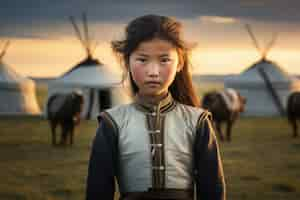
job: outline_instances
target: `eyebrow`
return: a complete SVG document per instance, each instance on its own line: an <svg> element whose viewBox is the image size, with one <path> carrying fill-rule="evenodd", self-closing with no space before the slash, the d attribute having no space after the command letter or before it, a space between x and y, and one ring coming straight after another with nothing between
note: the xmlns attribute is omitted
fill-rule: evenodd
<svg viewBox="0 0 300 200"><path fill-rule="evenodd" d="M149 55L141 53L137 53L137 56L149 57L147 56Z"/></svg>
<svg viewBox="0 0 300 200"><path fill-rule="evenodd" d="M137 56L149 57L149 55L142 53L137 53ZM168 53L164 53L158 56L161 57L167 57L171 55Z"/></svg>

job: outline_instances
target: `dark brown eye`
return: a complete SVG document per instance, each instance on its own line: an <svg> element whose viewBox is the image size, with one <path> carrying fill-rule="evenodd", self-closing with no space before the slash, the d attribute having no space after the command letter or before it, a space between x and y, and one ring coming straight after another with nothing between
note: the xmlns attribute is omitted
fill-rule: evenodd
<svg viewBox="0 0 300 200"><path fill-rule="evenodd" d="M145 58L137 58L136 60L139 62L144 63L148 60Z"/></svg>
<svg viewBox="0 0 300 200"><path fill-rule="evenodd" d="M170 63L172 60L169 58L162 58L160 61L161 63L166 64Z"/></svg>

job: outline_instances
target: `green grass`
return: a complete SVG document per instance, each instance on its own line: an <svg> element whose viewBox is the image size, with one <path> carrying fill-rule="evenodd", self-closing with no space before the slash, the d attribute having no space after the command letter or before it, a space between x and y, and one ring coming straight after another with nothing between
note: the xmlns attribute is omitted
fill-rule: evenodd
<svg viewBox="0 0 300 200"><path fill-rule="evenodd" d="M1 180L0 185L0 199L28 199L32 200L37 199L43 199L47 200L54 199L83 199L84 195L84 188L89 152L90 143L95 131L96 123L91 121L84 121L76 132L75 144L73 148L53 148L50 144L50 130L46 121L38 118L19 118L15 119L12 118L8 119L1 119L0 124L1 135L0 140L1 151L0 152L0 169L2 169L0 173Z"/></svg>
<svg viewBox="0 0 300 200"><path fill-rule="evenodd" d="M96 121L83 121L76 131L75 138L75 145L71 148L53 148L50 144L50 131L46 120L30 117L22 117L18 118L0 118L0 170L0 199L11 200L27 199L34 200L63 200L70 199L75 200L84 199L84 195L90 146L97 125ZM238 121L233 130L233 141L229 143L219 143L223 160L227 186L228 199L240 200L255 199L262 199L267 200L276 199L293 200L300 199L300 138L293 139L288 125L284 119L274 118L245 118Z"/></svg>
<svg viewBox="0 0 300 200"><path fill-rule="evenodd" d="M228 184L228 193L231 199L300 199L300 159L299 155L300 151L300 138L294 140L291 136L291 131L287 123L284 119L260 118L248 118L240 120L234 129L233 142L229 144L222 144L222 153L224 161L224 168Z"/></svg>

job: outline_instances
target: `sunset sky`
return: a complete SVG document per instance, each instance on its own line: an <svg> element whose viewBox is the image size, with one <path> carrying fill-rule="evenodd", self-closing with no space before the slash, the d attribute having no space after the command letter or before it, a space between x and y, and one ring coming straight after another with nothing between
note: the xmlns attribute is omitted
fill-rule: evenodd
<svg viewBox="0 0 300 200"><path fill-rule="evenodd" d="M58 76L69 69L85 57L85 53L76 37L69 20L70 15L80 18L83 11L87 12L91 37L99 43L94 56L106 65L117 69L118 64L112 54L110 48L109 41L122 38L125 25L135 17L147 14L155 14L166 15L175 17L183 23L185 40L198 43L192 54L193 73L210 74L216 74L239 73L261 57L255 48L244 26L246 23L251 25L260 45L264 46L272 37L272 33L277 33L278 37L274 46L266 57L279 64L289 73L300 74L300 1L296 0L188 0L154 0L150 1L144 0L32 0L21 1L17 0L2 0L0 10L0 48L4 46L4 41L10 40L11 42L3 61L18 72L24 75L40 77Z"/></svg>

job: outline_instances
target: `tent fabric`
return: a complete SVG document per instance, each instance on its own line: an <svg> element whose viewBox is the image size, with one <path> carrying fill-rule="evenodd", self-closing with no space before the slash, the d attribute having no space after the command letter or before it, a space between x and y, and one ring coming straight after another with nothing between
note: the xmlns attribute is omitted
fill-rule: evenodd
<svg viewBox="0 0 300 200"><path fill-rule="evenodd" d="M101 65L99 66L103 65L99 60L91 58L88 57L88 58L82 61L76 65L74 65L76 66L70 69L72 70L70 70L63 74L65 75L62 76L65 76L69 74L79 68L92 67L96 65Z"/></svg>
<svg viewBox="0 0 300 200"><path fill-rule="evenodd" d="M122 78L121 74L118 74L113 71L107 66L96 60L90 59L86 59L79 64L75 66L61 76L54 80L49 84L48 94L48 98L56 93L67 93L72 91L77 90L81 91L84 97L84 102L82 116L84 118L90 118L95 119L101 111L101 98L103 98L101 94L109 94L111 101L111 106L117 105L130 102L131 100L129 93L125 87L121 84Z"/></svg>
<svg viewBox="0 0 300 200"><path fill-rule="evenodd" d="M35 84L32 80L22 76L17 73L10 67L4 63L0 61L0 97L1 101L0 108L0 115L4 115L33 114L40 114L40 110L39 106L37 102L35 91Z"/></svg>
<svg viewBox="0 0 300 200"><path fill-rule="evenodd" d="M238 75L231 76L226 78L224 82L224 86L229 88L233 88L239 91L241 95L245 97L247 101L244 114L242 115L249 116L278 116L281 114L279 110L278 106L275 101L273 91L275 93L281 106L286 110L287 99L289 95L292 91L300 89L300 80L293 78L278 65L274 62L267 60L263 59L255 63ZM259 72L259 70L263 70L267 77L269 82L272 87L270 92L270 87L266 86L266 81L263 76Z"/></svg>
<svg viewBox="0 0 300 200"><path fill-rule="evenodd" d="M59 78L53 82L53 84L70 85L83 87L96 88L104 88L119 84L121 81L121 77L114 73L106 69L108 67L97 65L90 65L92 66L78 68L70 73L68 73Z"/></svg>
<svg viewBox="0 0 300 200"><path fill-rule="evenodd" d="M85 60L79 64L74 67L70 70L52 82L52 84L62 85L66 85L82 87L95 88L107 88L112 86L113 85L119 85L122 79L121 75L118 74L111 70L109 67L102 64L99 61L95 60Z"/></svg>
<svg viewBox="0 0 300 200"><path fill-rule="evenodd" d="M262 69L267 73L269 78L271 82L276 84L279 83L279 84L284 83L289 83L291 82L291 78L288 74L288 73L283 70L280 66L273 62L265 60L261 60L261 61L254 64L246 70L241 73L240 75L231 77L227 80L229 81L241 83L246 84L264 84L264 81L258 70Z"/></svg>
<svg viewBox="0 0 300 200"><path fill-rule="evenodd" d="M24 82L24 83L28 82L32 81L31 80L22 76L21 76L10 67L6 64L0 61L0 83L3 84L8 84L19 85L20 82Z"/></svg>

